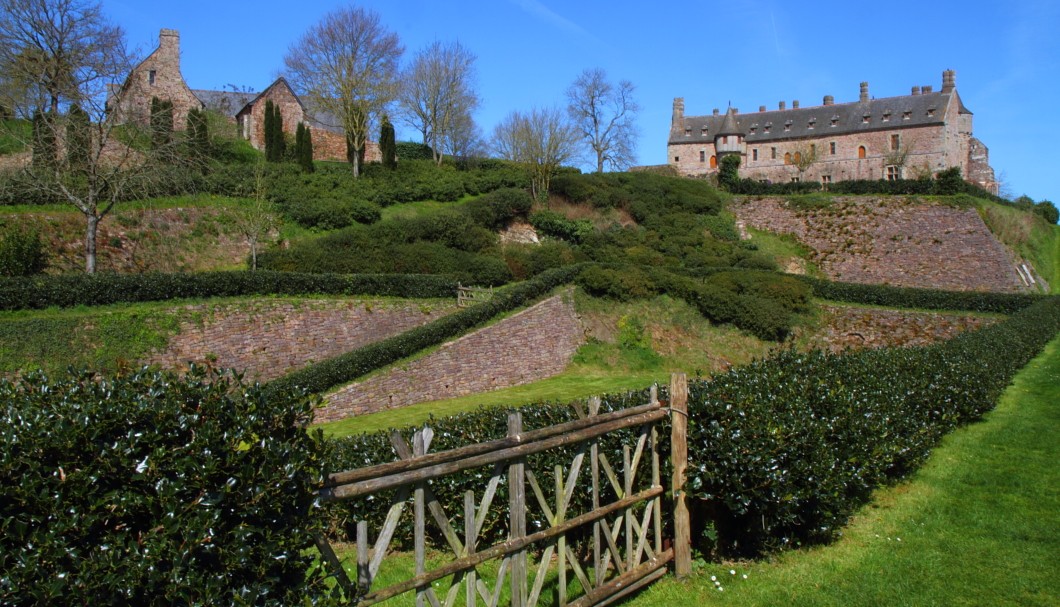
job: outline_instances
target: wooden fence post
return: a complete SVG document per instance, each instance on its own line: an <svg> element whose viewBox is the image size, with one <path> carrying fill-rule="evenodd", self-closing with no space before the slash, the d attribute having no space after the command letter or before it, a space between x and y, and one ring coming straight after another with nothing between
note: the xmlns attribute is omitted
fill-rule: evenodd
<svg viewBox="0 0 1060 607"><path fill-rule="evenodd" d="M510 523L510 539L520 539L526 535L525 465L523 458L513 460L509 465ZM511 556L511 607L522 607L526 604L527 568L526 552L524 548ZM522 418L520 412L510 412L508 418L508 437L515 437L522 434Z"/></svg>
<svg viewBox="0 0 1060 607"><path fill-rule="evenodd" d="M688 459L687 440L688 406L688 388L686 375L682 373L675 373L671 375L670 396L671 418L672 427L671 447L673 471L672 484L672 492L674 503L674 551L675 573L678 578L691 574L691 535L688 509L685 491L687 463Z"/></svg>

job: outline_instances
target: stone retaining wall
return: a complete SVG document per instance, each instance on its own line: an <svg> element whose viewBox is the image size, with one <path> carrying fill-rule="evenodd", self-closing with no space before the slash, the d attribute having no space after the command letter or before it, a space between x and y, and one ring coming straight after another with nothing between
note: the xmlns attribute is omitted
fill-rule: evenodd
<svg viewBox="0 0 1060 607"><path fill-rule="evenodd" d="M813 251L812 259L829 279L850 282L967 291L1017 292L1027 290L1016 271L1014 258L992 234L974 209L923 203L900 198L858 198L837 196L829 208L799 209L778 198L747 198L731 207L738 219L757 229L782 234L791 234Z"/></svg>
<svg viewBox="0 0 1060 607"><path fill-rule="evenodd" d="M189 362L201 363L211 359L215 366L245 371L247 379L265 381L279 377L313 362L326 359L392 336L436 319L455 310L455 302L408 302L322 299L316 300L257 302L253 304L195 305L184 308L188 320L181 321L179 333L171 338L165 350L152 355L145 363L181 370L186 369Z"/></svg>
<svg viewBox="0 0 1060 607"><path fill-rule="evenodd" d="M414 403L455 397L538 381L562 372L584 340L584 331L574 310L572 295L568 292L551 298L488 327L443 345L433 353L342 388L326 396L326 406L317 411L315 422L323 422L400 407Z"/></svg>
<svg viewBox="0 0 1060 607"><path fill-rule="evenodd" d="M898 310L872 309L818 304L825 320L822 327L810 340L812 346L834 352L855 348L869 348L923 346L950 339L965 331L977 329L998 322L1000 318L953 313L917 312Z"/></svg>

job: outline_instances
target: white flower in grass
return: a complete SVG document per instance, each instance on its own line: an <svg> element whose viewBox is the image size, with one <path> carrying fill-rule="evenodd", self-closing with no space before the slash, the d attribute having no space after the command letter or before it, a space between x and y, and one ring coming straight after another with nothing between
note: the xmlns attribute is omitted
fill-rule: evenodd
<svg viewBox="0 0 1060 607"><path fill-rule="evenodd" d="M734 570L730 570L730 574L733 575L737 574L736 573L736 571Z"/></svg>
<svg viewBox="0 0 1060 607"><path fill-rule="evenodd" d="M717 581L717 577L713 575L711 577L711 581Z"/></svg>
<svg viewBox="0 0 1060 607"><path fill-rule="evenodd" d="M742 577L744 579L748 579L748 575L747 574L743 574Z"/></svg>

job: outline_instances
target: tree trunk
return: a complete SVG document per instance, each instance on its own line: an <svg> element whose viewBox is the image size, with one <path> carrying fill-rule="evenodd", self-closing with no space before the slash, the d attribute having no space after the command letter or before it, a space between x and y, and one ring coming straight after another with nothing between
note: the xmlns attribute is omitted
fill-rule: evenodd
<svg viewBox="0 0 1060 607"><path fill-rule="evenodd" d="M86 215L86 223L85 246L86 273L91 274L95 273L96 269L96 242L98 225L100 218L93 213L90 213Z"/></svg>
<svg viewBox="0 0 1060 607"><path fill-rule="evenodd" d="M360 154L355 150L352 156L351 160L352 174L355 179L359 178L360 174Z"/></svg>

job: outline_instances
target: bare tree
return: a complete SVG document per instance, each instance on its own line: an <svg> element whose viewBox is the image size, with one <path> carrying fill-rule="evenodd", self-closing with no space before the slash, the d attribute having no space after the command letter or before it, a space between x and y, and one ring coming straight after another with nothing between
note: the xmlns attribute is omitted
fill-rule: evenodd
<svg viewBox="0 0 1060 607"><path fill-rule="evenodd" d="M578 132L561 110L554 108L535 108L528 113L512 112L494 128L493 146L496 153L502 157L525 165L530 176L532 196L541 201L547 198L550 181L558 168L575 157L577 153L579 138Z"/></svg>
<svg viewBox="0 0 1060 607"><path fill-rule="evenodd" d="M606 74L601 68L584 70L567 90L568 111L581 136L595 155L596 172L603 172L605 165L614 170L624 170L635 162L635 142L637 134L635 119L639 107L633 97L635 88L633 84L624 80L615 85L608 81Z"/></svg>
<svg viewBox="0 0 1060 607"><path fill-rule="evenodd" d="M394 100L399 88L398 63L404 50L397 35L382 27L378 13L360 8L350 7L339 9L328 14L290 47L284 60L288 79L297 92L306 97L313 107L333 115L341 124L351 148L350 160L354 177L358 177L368 138L373 124Z"/></svg>
<svg viewBox="0 0 1060 607"><path fill-rule="evenodd" d="M267 189L264 162L259 162L255 168L255 186L253 200L249 206L237 210L235 216L235 226L238 232L243 235L250 247L250 271L257 270L257 256L259 245L275 229L280 225L279 219L272 209L272 205L267 196Z"/></svg>
<svg viewBox="0 0 1060 607"><path fill-rule="evenodd" d="M431 147L436 163L440 164L447 145L459 137L457 133L462 129L466 130L468 122L481 101L475 91L475 55L458 42L446 43L435 41L416 54L410 66L404 73L400 98L403 116L407 124L421 132L424 144Z"/></svg>
<svg viewBox="0 0 1060 607"><path fill-rule="evenodd" d="M99 3L80 0L0 0L0 76L9 86L3 90L12 92L10 102L24 118L44 110L40 123L44 137L58 145L41 146L48 157L35 159L18 180L18 186L36 197L71 204L85 216L85 270L90 273L96 271L96 237L99 224L119 201L149 194L163 174L158 154L172 161L170 150L139 150L123 142L139 140L144 134L135 132L136 126L118 126L123 120L118 111L107 111L107 94L127 77L135 61L125 44L123 30L107 22ZM78 111L77 137L68 137L68 126L76 119L61 114L75 106L87 115L87 123ZM70 150L70 146L84 146L88 149Z"/></svg>

